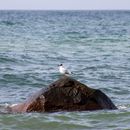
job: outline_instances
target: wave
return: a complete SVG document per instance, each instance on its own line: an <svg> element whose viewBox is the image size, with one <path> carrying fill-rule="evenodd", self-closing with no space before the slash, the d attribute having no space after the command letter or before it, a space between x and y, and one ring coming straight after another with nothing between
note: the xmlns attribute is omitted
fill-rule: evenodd
<svg viewBox="0 0 130 130"><path fill-rule="evenodd" d="M2 20L4 21L0 21L0 25L12 26L17 25L23 25L23 23L14 21L4 20L6 21Z"/></svg>

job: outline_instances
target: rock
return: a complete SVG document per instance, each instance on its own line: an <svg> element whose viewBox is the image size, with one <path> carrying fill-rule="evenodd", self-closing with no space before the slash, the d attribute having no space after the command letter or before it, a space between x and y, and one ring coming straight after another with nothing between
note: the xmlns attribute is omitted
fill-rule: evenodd
<svg viewBox="0 0 130 130"><path fill-rule="evenodd" d="M48 87L44 89L42 89L33 95L23 103L8 108L10 111L15 112L45 112L64 111L80 111L93 110L112 109L117 109L117 108L108 97L107 95L106 95L101 91L97 89L93 89L83 84L76 80L66 76L64 76L60 78L60 79L53 83Z"/></svg>

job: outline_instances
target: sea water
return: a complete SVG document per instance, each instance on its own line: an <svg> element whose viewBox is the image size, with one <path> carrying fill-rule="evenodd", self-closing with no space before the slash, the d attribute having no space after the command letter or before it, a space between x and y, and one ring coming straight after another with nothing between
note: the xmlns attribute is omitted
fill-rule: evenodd
<svg viewBox="0 0 130 130"><path fill-rule="evenodd" d="M130 129L130 11L16 11L0 11L0 130L52 130L87 130L126 130ZM58 64L62 63L70 70L73 72L73 78L93 88L102 90L114 103L118 108L118 110L104 110L94 111L72 112L40 113L10 114L5 112L4 109L8 104L13 104L22 102L32 94L41 89L46 87L51 83L61 77L58 71Z"/></svg>

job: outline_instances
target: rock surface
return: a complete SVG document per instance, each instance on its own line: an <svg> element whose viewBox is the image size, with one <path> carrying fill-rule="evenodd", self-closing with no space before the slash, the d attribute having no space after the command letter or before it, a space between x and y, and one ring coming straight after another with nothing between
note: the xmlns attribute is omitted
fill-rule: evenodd
<svg viewBox="0 0 130 130"><path fill-rule="evenodd" d="M101 91L97 89L92 89L76 80L66 76L64 76L60 78L60 79L53 83L48 87L44 89L42 89L33 95L23 103L16 105L8 107L9 111L14 112L45 112L64 111L80 111L93 110L112 109L117 109L117 108L107 96Z"/></svg>

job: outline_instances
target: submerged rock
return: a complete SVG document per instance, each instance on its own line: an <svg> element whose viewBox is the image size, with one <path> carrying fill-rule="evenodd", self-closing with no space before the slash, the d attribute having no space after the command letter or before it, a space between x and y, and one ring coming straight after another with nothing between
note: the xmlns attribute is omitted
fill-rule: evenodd
<svg viewBox="0 0 130 130"><path fill-rule="evenodd" d="M13 112L45 112L64 111L80 111L93 110L112 109L117 109L117 108L112 102L107 95L106 95L101 91L97 89L93 89L83 84L76 80L66 76L63 76L58 80L47 87L48 88L42 89L33 95L23 103L17 105L11 106L8 109Z"/></svg>

